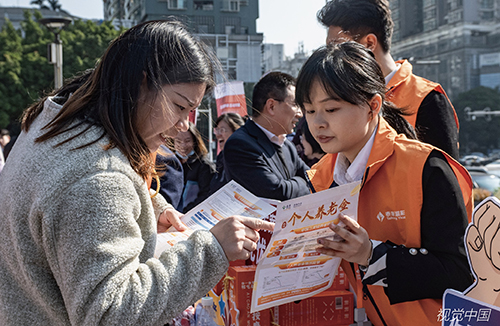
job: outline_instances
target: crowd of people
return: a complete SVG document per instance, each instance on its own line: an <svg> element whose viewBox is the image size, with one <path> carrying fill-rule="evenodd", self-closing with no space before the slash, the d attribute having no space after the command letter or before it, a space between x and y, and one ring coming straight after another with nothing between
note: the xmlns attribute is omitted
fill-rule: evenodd
<svg viewBox="0 0 500 326"><path fill-rule="evenodd" d="M257 246L259 229L273 230L274 224L238 215L223 219L208 231L195 231L191 237L153 258L157 233L172 227L184 231L180 217L232 179L257 196L283 201L356 181L362 181L357 216L339 216L345 227L333 224L329 227L344 241L318 240L318 253L343 258L342 266L368 318L374 325L436 325L443 292L448 288L464 291L473 281L462 240L472 213L472 185L469 174L458 162L458 121L455 111L442 86L413 74L409 61L394 61L390 53L393 25L387 0L330 0L318 13L317 18L328 30L325 45L315 51L302 67L297 78L277 70L266 74L254 85L250 117L228 112L218 117L213 126L220 152L215 163L210 161L204 140L188 115L215 86L216 57L177 20L151 21L134 26L112 42L97 65L29 107L22 116L22 131L5 160L10 135L2 129L0 137L0 319L6 325L78 325L82 324L164 325L208 292L224 276L231 260L246 259ZM405 213L398 221L381 218L376 214L393 211Z"/></svg>

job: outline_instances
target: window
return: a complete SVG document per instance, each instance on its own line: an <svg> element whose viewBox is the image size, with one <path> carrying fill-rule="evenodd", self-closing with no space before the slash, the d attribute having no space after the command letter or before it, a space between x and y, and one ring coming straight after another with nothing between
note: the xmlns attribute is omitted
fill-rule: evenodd
<svg viewBox="0 0 500 326"><path fill-rule="evenodd" d="M494 4L493 0L481 0L480 3L480 7L483 9L492 9Z"/></svg>
<svg viewBox="0 0 500 326"><path fill-rule="evenodd" d="M230 11L239 11L239 0L234 0L236 1L229 1Z"/></svg>
<svg viewBox="0 0 500 326"><path fill-rule="evenodd" d="M214 1L199 0L195 0L194 3L194 8L195 10L212 11L214 7Z"/></svg>
<svg viewBox="0 0 500 326"><path fill-rule="evenodd" d="M431 9L424 11L424 20L427 20L432 19L436 17L436 8L431 8Z"/></svg>
<svg viewBox="0 0 500 326"><path fill-rule="evenodd" d="M208 25L198 25L198 33L207 34L209 33L209 30Z"/></svg>
<svg viewBox="0 0 500 326"><path fill-rule="evenodd" d="M167 3L168 9L176 10L180 10L187 9L187 5L186 0L168 0L168 5Z"/></svg>
<svg viewBox="0 0 500 326"><path fill-rule="evenodd" d="M487 21L494 20L494 12L492 11L487 11L489 12L484 12L481 14L481 18L484 20L489 20Z"/></svg>
<svg viewBox="0 0 500 326"><path fill-rule="evenodd" d="M424 0L424 6L423 4L424 9L426 7L433 6L437 3L436 2L435 0Z"/></svg>
<svg viewBox="0 0 500 326"><path fill-rule="evenodd" d="M225 28L225 34L233 34L234 32L235 26L231 25L226 25Z"/></svg>
<svg viewBox="0 0 500 326"><path fill-rule="evenodd" d="M230 68L228 71L228 79L231 80L237 80L237 74L235 69L234 68Z"/></svg>
<svg viewBox="0 0 500 326"><path fill-rule="evenodd" d="M248 33L248 27L242 26L244 27L240 27L240 34L245 35L249 34Z"/></svg>
<svg viewBox="0 0 500 326"><path fill-rule="evenodd" d="M427 31L432 30L436 28L436 21L434 20L428 20L430 21L425 21L423 24L424 31Z"/></svg>
<svg viewBox="0 0 500 326"><path fill-rule="evenodd" d="M240 1L238 0L223 0L222 7L222 11L239 12L240 8Z"/></svg>

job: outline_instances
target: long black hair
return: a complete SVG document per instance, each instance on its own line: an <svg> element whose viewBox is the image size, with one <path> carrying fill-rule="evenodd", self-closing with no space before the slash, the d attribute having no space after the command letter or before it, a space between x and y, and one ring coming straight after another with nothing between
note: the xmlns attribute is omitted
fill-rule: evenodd
<svg viewBox="0 0 500 326"><path fill-rule="evenodd" d="M334 98L339 98L349 103L356 105L368 104L371 99L378 93L382 99L381 114L396 131L405 135L411 139L417 139L416 132L402 115L406 115L402 109L398 108L390 102L385 101L385 94L386 90L384 77L380 68L371 51L356 42L346 42L339 44L333 44L320 48L313 53L303 66L298 75L296 87L296 102L304 111L304 103L310 103L311 85L317 80L324 88L327 94Z"/></svg>
<svg viewBox="0 0 500 326"><path fill-rule="evenodd" d="M154 163L149 154L149 149L136 130L136 123L138 118L137 105L141 85L145 77L148 89L158 96L162 87L166 84L195 83L203 83L207 85L206 92L210 91L215 84L214 77L214 65L216 58L207 51L207 47L193 37L181 23L175 20L165 20L161 21L149 21L135 26L125 32L111 43L95 69L84 83L67 101L60 112L45 128L48 131L36 140L44 141L84 124L86 128L80 133L63 141L66 142L77 137L93 126L100 126L103 131L102 135L93 142L82 147L95 143L106 135L110 140L108 148L118 147L129 160L134 170L144 178L154 171ZM23 129L27 131L31 123L41 110L34 104L24 116L28 117L23 121Z"/></svg>
<svg viewBox="0 0 500 326"><path fill-rule="evenodd" d="M311 133L309 128L308 126L307 119L306 121L304 116L303 118L304 120L300 127L298 131L305 139L310 145L312 149L313 153L324 154L326 154L325 153L318 142L316 140Z"/></svg>

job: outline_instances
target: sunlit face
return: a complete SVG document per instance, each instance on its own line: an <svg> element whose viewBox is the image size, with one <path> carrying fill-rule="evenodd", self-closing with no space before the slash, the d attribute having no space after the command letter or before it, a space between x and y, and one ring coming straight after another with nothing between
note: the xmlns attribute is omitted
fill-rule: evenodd
<svg viewBox="0 0 500 326"><path fill-rule="evenodd" d="M138 117L137 128L139 134L145 142L151 152L155 152L161 145L166 143L168 137L174 137L178 131L186 131L188 128L188 120L189 112L196 109L200 104L207 86L203 83L185 83L171 85L167 84L163 86L161 91L156 95L154 91L149 91L145 85L141 86L138 104Z"/></svg>
<svg viewBox="0 0 500 326"><path fill-rule="evenodd" d="M325 153L343 153L351 163L369 139L378 122L378 110L374 113L372 112L369 104L355 105L342 100L339 98L333 98L327 94L322 85L319 81L315 80L312 85L310 97L311 103L304 103L306 119L310 130L315 139L316 139Z"/></svg>
<svg viewBox="0 0 500 326"><path fill-rule="evenodd" d="M287 95L284 100L276 99L275 114L275 119L278 125L279 130L278 134L289 134L293 132L293 130L300 119L303 116L301 110L295 102L295 86L289 86L286 93Z"/></svg>
<svg viewBox="0 0 500 326"><path fill-rule="evenodd" d="M326 42L327 45L331 43L337 44L342 43L349 41L355 41L351 35L350 33L344 31L341 27L335 26L329 26L328 31Z"/></svg>
<svg viewBox="0 0 500 326"><path fill-rule="evenodd" d="M216 128L214 128L214 133L218 142L220 150L223 150L224 146L224 145L227 140L232 134L233 132L229 125L223 120L221 120L218 124Z"/></svg>
<svg viewBox="0 0 500 326"><path fill-rule="evenodd" d="M190 152L194 149L194 140L191 133L188 131L181 131L175 136L174 140L174 144L176 152L183 156L189 156Z"/></svg>
<svg viewBox="0 0 500 326"><path fill-rule="evenodd" d="M2 148L9 143L11 139L9 135L4 135L0 137L0 145Z"/></svg>

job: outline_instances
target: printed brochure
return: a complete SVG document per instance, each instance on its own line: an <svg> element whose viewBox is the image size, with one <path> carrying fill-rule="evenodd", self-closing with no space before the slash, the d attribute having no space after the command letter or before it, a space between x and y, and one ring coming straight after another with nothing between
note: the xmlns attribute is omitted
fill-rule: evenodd
<svg viewBox="0 0 500 326"><path fill-rule="evenodd" d="M157 242L154 256L158 258L162 252L180 241L185 240L196 230L204 229L208 230L214 226L219 220L235 215L239 215L263 219L276 210L276 208L269 204L263 199L258 198L237 183L233 180L220 189L197 206L185 214L180 220L186 224L188 230L181 232L177 231L172 227L165 232L157 235Z"/></svg>
<svg viewBox="0 0 500 326"><path fill-rule="evenodd" d="M251 313L313 296L331 287L342 258L319 254L315 249L319 246L316 239L328 237L336 240L335 233L328 227L332 223L339 223L339 213L343 213L357 220L357 212L360 182L355 182L305 196L282 202L277 207L275 227L273 234L267 247L257 266L252 296Z"/></svg>

